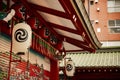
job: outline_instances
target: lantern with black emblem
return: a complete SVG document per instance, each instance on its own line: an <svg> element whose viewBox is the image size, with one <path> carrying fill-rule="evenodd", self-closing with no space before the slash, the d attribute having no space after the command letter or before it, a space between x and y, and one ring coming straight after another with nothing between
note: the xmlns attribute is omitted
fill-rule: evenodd
<svg viewBox="0 0 120 80"><path fill-rule="evenodd" d="M66 75L69 76L74 76L75 70L75 66L74 62L70 59L69 59L66 64L65 67Z"/></svg>

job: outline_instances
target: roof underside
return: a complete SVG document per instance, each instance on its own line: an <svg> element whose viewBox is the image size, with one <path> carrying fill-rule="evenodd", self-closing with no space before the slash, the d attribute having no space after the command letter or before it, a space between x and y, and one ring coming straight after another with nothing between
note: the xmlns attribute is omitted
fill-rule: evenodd
<svg viewBox="0 0 120 80"><path fill-rule="evenodd" d="M51 30L51 31L56 37L62 41L63 41L63 43L65 50L70 52L71 51L88 51L92 52L99 48L101 45L97 38L93 29L86 11L83 5L81 0L20 0L28 10L38 18L39 18L40 22L46 26L47 28ZM16 0L12 0L13 2L18 1Z"/></svg>

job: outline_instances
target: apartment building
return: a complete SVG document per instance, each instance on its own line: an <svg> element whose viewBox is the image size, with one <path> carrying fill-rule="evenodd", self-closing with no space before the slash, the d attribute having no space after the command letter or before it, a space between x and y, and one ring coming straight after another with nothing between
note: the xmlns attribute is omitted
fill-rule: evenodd
<svg viewBox="0 0 120 80"><path fill-rule="evenodd" d="M103 47L116 47L120 46L120 0L83 0L84 4L90 18L92 24L94 28L95 32L96 33L99 40L103 43Z"/></svg>

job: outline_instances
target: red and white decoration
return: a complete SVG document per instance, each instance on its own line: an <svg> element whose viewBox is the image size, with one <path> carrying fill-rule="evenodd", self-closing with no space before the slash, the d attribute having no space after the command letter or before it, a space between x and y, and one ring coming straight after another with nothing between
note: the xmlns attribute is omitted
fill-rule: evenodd
<svg viewBox="0 0 120 80"><path fill-rule="evenodd" d="M32 32L30 26L28 24L24 23L19 23L15 25L13 29L12 38L12 42L13 52L15 53L22 52L26 53L28 50L28 49L31 45L32 36Z"/></svg>
<svg viewBox="0 0 120 80"><path fill-rule="evenodd" d="M65 66L66 75L69 76L74 76L75 68L74 62L72 60L68 60Z"/></svg>

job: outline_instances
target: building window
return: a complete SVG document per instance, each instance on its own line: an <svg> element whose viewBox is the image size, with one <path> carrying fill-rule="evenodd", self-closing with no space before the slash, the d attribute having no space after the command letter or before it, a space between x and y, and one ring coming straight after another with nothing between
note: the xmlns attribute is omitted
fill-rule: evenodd
<svg viewBox="0 0 120 80"><path fill-rule="evenodd" d="M120 33L120 20L109 20L108 23L108 27L110 31L110 33Z"/></svg>
<svg viewBox="0 0 120 80"><path fill-rule="evenodd" d="M120 12L120 0L108 0L108 6L107 4L108 10L108 12Z"/></svg>
<svg viewBox="0 0 120 80"><path fill-rule="evenodd" d="M90 0L90 5L94 5L94 1L92 0Z"/></svg>

